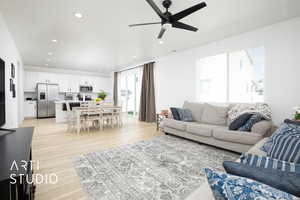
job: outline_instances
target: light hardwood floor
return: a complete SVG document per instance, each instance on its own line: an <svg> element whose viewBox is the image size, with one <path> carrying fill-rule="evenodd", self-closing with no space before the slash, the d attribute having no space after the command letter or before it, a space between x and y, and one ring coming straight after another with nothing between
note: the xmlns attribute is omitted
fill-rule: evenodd
<svg viewBox="0 0 300 200"><path fill-rule="evenodd" d="M38 200L66 199L67 200L87 199L87 195L83 190L80 184L79 179L72 165L72 159L79 155L91 152L100 151L104 149L111 148L120 145L132 143L148 138L162 135L162 133L157 131L154 124L139 122L133 118L128 118L124 119L124 126L121 128L115 128L102 131L96 131L88 133L81 133L79 136L74 133L67 133L67 127L63 124L56 124L54 119L25 120L22 126L25 127L31 126L35 127L32 146L33 150L33 161L39 161L39 169L34 171L37 174L48 174L55 173L58 177L58 184L45 184L37 185L36 198Z"/></svg>

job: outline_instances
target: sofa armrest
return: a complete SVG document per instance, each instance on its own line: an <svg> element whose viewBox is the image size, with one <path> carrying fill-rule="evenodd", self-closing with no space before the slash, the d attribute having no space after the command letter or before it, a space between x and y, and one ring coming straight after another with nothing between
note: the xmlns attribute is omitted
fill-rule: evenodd
<svg viewBox="0 0 300 200"><path fill-rule="evenodd" d="M171 111L170 113L169 111L168 116L169 119L174 119Z"/></svg>
<svg viewBox="0 0 300 200"><path fill-rule="evenodd" d="M272 129L273 125L272 121L263 120L259 122L254 124L251 130L251 132L257 133L261 135L263 137L269 137L271 134Z"/></svg>

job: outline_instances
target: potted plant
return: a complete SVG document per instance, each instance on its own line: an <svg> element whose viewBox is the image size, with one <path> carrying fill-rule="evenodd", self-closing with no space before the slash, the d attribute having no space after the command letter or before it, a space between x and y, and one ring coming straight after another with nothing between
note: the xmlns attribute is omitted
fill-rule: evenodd
<svg viewBox="0 0 300 200"><path fill-rule="evenodd" d="M295 108L295 116L294 114L295 120L300 121L300 106L296 107Z"/></svg>
<svg viewBox="0 0 300 200"><path fill-rule="evenodd" d="M107 98L107 93L103 91L99 93L97 93L97 96L96 101L100 101L105 100L106 96Z"/></svg>

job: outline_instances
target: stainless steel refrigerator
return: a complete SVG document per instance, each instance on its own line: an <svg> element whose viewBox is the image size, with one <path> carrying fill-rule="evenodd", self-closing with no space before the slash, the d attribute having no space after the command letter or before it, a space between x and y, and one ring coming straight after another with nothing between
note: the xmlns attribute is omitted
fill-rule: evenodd
<svg viewBox="0 0 300 200"><path fill-rule="evenodd" d="M55 101L59 100L59 86L58 84L38 83L36 89L37 87L37 118L46 118L55 117Z"/></svg>

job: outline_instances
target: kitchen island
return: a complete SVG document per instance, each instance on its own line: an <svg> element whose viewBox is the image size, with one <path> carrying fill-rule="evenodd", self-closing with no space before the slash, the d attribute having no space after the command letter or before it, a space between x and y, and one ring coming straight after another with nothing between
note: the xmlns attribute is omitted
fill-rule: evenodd
<svg viewBox="0 0 300 200"><path fill-rule="evenodd" d="M55 102L56 118L56 123L66 123L67 121L67 111L65 105L68 101L69 104L78 104L78 108L80 106L80 102L83 102L81 101L73 101L66 100L62 101L57 101Z"/></svg>

